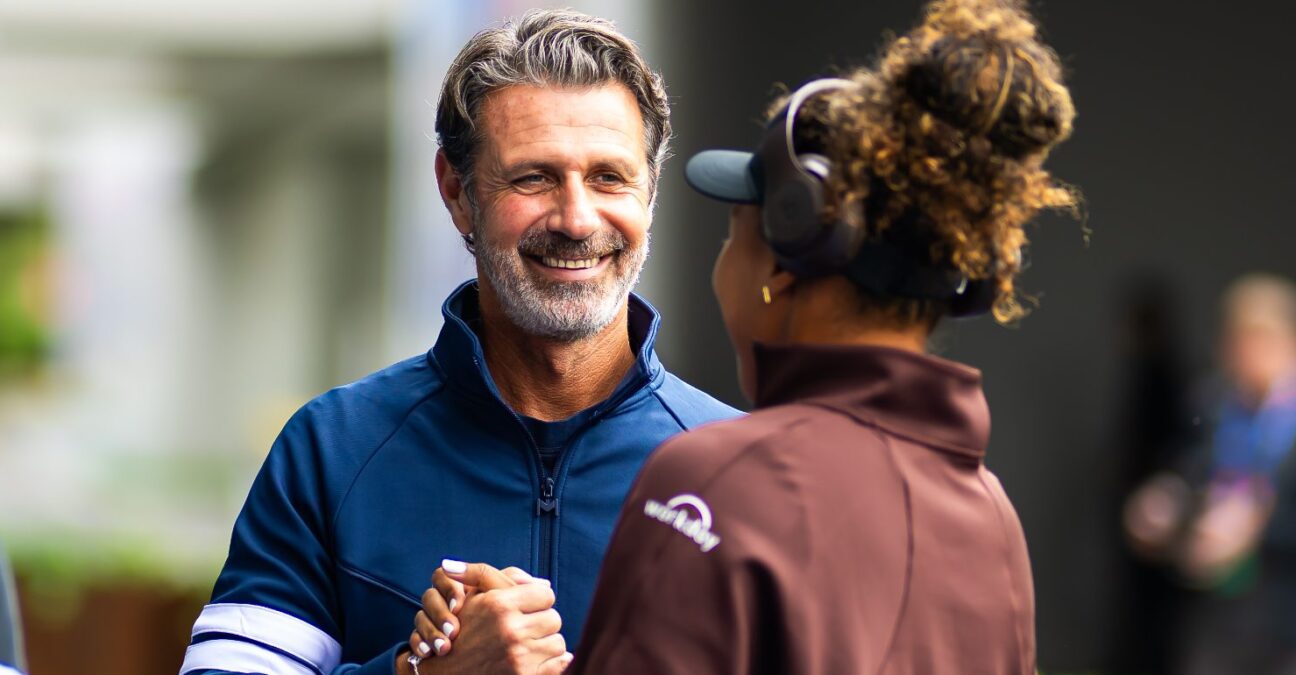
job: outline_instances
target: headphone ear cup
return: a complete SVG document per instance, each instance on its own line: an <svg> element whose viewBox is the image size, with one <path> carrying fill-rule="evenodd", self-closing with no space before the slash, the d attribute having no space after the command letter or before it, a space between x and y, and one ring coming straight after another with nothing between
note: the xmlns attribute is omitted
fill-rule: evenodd
<svg viewBox="0 0 1296 675"><path fill-rule="evenodd" d="M797 251L820 229L819 218L819 206L822 202L821 187L815 180L802 178L778 186L768 197L763 207L766 241L780 254L795 256Z"/></svg>
<svg viewBox="0 0 1296 675"><path fill-rule="evenodd" d="M858 249L864 229L840 217L833 222L823 222L823 212L826 205L825 182L831 171L832 163L824 154L804 153L796 156L800 169L774 191L765 202L764 223L766 239L780 259L781 266L799 275L820 276L838 271L847 265Z"/></svg>
<svg viewBox="0 0 1296 675"><path fill-rule="evenodd" d="M776 251L801 244L813 238L816 232L821 229L820 219L824 203L824 181L829 173L831 165L826 156L810 153L797 155L797 161L809 176L797 172L790 175L790 179L778 187L765 203L766 240L775 246Z"/></svg>

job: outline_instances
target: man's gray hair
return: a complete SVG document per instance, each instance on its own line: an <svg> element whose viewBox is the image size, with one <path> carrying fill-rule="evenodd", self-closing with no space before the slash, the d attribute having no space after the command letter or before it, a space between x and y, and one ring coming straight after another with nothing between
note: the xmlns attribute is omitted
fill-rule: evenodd
<svg viewBox="0 0 1296 675"><path fill-rule="evenodd" d="M476 207L473 185L474 159L481 140L477 117L486 97L493 91L520 84L581 88L620 82L636 96L645 129L645 144L650 174L650 194L654 194L661 167L669 154L668 147L671 134L668 102L661 76L650 69L635 43L619 32L611 22L570 10L531 10L519 18L476 34L457 56L446 75L437 111L435 128L440 146L463 183L470 204Z"/></svg>

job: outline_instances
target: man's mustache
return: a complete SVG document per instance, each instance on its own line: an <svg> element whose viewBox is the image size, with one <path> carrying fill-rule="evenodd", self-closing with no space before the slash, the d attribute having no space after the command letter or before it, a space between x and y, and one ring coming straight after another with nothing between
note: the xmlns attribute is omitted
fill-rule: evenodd
<svg viewBox="0 0 1296 675"><path fill-rule="evenodd" d="M577 240L559 232L553 232L543 229L536 229L525 234L518 243L518 250L521 254L532 257L549 257L565 259L586 259L606 256L628 248L629 242L621 233L613 229L602 230L584 239Z"/></svg>

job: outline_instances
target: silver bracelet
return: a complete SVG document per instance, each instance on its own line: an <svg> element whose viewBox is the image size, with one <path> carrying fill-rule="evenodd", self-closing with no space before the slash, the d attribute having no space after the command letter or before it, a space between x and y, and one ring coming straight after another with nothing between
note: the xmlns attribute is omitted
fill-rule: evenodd
<svg viewBox="0 0 1296 675"><path fill-rule="evenodd" d="M407 661L411 666L415 675L419 675L418 668L419 663L422 661L422 657L412 653L407 657Z"/></svg>

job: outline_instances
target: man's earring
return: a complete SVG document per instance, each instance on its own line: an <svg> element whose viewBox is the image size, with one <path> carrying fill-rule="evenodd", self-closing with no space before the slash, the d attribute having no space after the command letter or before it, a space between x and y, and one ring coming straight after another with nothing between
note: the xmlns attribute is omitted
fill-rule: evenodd
<svg viewBox="0 0 1296 675"><path fill-rule="evenodd" d="M770 289L768 285L764 285L761 290L763 299L765 305L769 305L772 303L772 299Z"/></svg>

